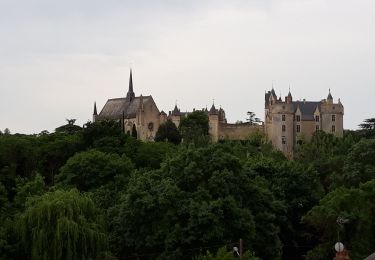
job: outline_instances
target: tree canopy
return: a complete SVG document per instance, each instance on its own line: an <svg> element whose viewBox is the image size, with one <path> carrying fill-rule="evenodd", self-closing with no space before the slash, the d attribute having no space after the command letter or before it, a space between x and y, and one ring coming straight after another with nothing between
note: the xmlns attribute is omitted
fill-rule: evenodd
<svg viewBox="0 0 375 260"><path fill-rule="evenodd" d="M88 122L84 127L71 131L42 132L34 135L11 134L9 130L0 136L0 259L182 259L233 259L233 246L238 246L239 238L244 241L245 259L297 259L332 259L335 253L332 246L339 240L343 243L352 259L362 259L375 251L375 205L375 165L373 160L375 153L373 119L366 119L361 129L346 131L342 139L318 130L311 139L301 140L296 146L293 160L289 160L279 151L274 149L262 133L255 133L246 140L210 142L208 118L206 112L196 111L184 117L178 130L172 121L168 121L159 128L157 142L144 142L124 133L119 121ZM67 123L74 126L74 120Z"/></svg>

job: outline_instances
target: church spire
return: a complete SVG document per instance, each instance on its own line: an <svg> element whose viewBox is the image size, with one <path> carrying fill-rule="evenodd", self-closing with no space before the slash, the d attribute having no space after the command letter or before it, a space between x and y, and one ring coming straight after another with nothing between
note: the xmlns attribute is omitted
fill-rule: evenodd
<svg viewBox="0 0 375 260"><path fill-rule="evenodd" d="M127 100L131 101L135 98L135 94L133 90L133 84L132 73L132 69L130 69L129 85L129 87L126 98Z"/></svg>
<svg viewBox="0 0 375 260"><path fill-rule="evenodd" d="M94 110L93 115L96 116L97 116L97 112L96 101L94 103Z"/></svg>

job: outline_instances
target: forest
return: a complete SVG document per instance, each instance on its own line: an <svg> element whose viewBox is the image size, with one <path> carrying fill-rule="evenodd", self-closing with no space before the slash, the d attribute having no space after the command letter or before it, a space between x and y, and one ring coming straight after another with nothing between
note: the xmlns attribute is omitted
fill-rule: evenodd
<svg viewBox="0 0 375 260"><path fill-rule="evenodd" d="M334 244L339 241L343 243L352 259L362 259L375 251L375 119L365 119L358 130L345 131L343 139L321 132L316 132L311 140L299 140L293 160L288 160L267 141L262 133L257 133L242 141L223 141L211 144L208 132L208 120L206 115L196 111L183 119L178 129L170 120L160 126L154 142L143 142L136 139L136 131L126 135L117 121L88 122L81 128L71 120L51 133L47 131L32 135L14 134L8 129L0 132L0 259L167 259L197 260L236 259L237 255L233 250L243 240L244 260L305 259L309 260L332 259L335 255Z"/></svg>

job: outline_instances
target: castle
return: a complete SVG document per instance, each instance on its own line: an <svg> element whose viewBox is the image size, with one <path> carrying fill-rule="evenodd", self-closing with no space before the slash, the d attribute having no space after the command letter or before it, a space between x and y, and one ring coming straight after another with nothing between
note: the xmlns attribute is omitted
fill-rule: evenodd
<svg viewBox="0 0 375 260"><path fill-rule="evenodd" d="M311 138L314 132L320 130L334 134L339 137L343 136L343 120L344 108L340 101L334 103L330 90L327 99L320 101L293 101L290 90L284 101L277 97L273 88L272 90L265 93L265 119L263 124L243 123L229 124L226 119L225 112L221 107L218 110L213 103L210 109L204 108L200 111L207 113L209 120L209 133L213 142L226 139L233 140L242 140L247 138L253 133L260 131L264 132L269 141L271 141L274 147L282 151L286 156L291 157L295 146L300 140ZM116 120L121 122L124 132L136 135L138 139L149 141L153 141L160 125L168 120L170 120L178 127L183 117L187 116L191 112L181 112L176 103L173 110L168 113L159 110L152 96L135 96L133 88L133 81L132 72L130 69L129 86L126 97L120 98L109 99L104 106L99 114L97 112L96 102L94 106L93 121L108 120Z"/></svg>
<svg viewBox="0 0 375 260"><path fill-rule="evenodd" d="M296 144L300 141L305 140L309 140L316 131L323 131L327 133L331 133L339 137L343 137L343 120L344 108L340 100L336 103L333 102L333 98L329 90L328 98L320 101L293 101L290 91L283 101L280 96L278 99L273 88L265 94L265 126L264 130L267 137L272 143L274 147L282 151L288 157L292 157L293 151Z"/></svg>

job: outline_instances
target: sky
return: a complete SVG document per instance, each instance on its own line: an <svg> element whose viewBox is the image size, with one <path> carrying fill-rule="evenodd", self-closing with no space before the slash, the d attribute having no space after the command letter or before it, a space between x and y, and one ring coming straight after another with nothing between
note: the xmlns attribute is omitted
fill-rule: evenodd
<svg viewBox="0 0 375 260"><path fill-rule="evenodd" d="M177 103L181 111L190 111L194 108L211 107L213 102L224 109L229 122L246 119L246 111L254 111L260 119L264 117L264 92L274 87L277 94L287 95L289 86L294 100L307 100L318 101L327 97L329 88L335 101L340 98L345 108L344 129L355 129L366 118L375 117L372 105L375 95L375 0L142 0L132 1L128 0L0 0L0 129L9 128L12 133L38 133L44 130L53 131L57 127L66 123L65 119L77 119L77 124L82 125L91 119L95 100L100 111L107 99L126 96L130 66L133 71L134 92L138 95L152 95L159 109L168 112Z"/></svg>

